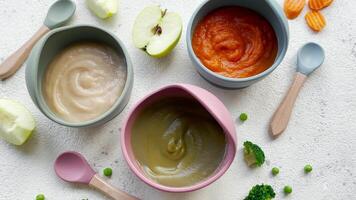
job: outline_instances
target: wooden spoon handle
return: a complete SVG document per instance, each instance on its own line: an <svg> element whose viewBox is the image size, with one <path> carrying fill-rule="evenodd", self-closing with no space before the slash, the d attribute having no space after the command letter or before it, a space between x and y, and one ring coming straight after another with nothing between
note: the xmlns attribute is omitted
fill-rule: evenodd
<svg viewBox="0 0 356 200"><path fill-rule="evenodd" d="M271 134L274 136L277 136L281 134L286 128L287 127L294 104L297 97L301 88L307 77L307 76L299 72L296 73L295 79L287 94L283 100L273 116L270 126L271 130Z"/></svg>
<svg viewBox="0 0 356 200"><path fill-rule="evenodd" d="M138 199L126 193L115 188L106 182L101 178L100 178L98 174L94 175L89 184L91 186L101 191L107 195L111 197L116 200L138 200Z"/></svg>
<svg viewBox="0 0 356 200"><path fill-rule="evenodd" d="M50 29L44 25L26 42L26 43L10 56L0 65L0 79L3 80L9 77L13 74L20 68L27 58L31 51L31 50L36 43L43 35L47 33Z"/></svg>

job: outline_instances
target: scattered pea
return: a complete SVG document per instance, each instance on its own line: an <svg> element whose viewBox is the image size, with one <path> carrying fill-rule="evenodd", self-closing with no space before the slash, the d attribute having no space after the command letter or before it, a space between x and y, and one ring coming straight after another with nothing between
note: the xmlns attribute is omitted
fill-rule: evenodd
<svg viewBox="0 0 356 200"><path fill-rule="evenodd" d="M39 194L36 196L36 200L45 200L45 196L43 194Z"/></svg>
<svg viewBox="0 0 356 200"><path fill-rule="evenodd" d="M287 186L284 187L284 193L287 195L291 193L292 193L292 187L287 185Z"/></svg>
<svg viewBox="0 0 356 200"><path fill-rule="evenodd" d="M279 175L279 168L275 167L273 167L272 169L272 173L275 177L278 173Z"/></svg>
<svg viewBox="0 0 356 200"><path fill-rule="evenodd" d="M312 166L310 164L306 164L308 165L305 165L304 169L305 173L310 173L312 170Z"/></svg>
<svg viewBox="0 0 356 200"><path fill-rule="evenodd" d="M110 168L106 168L103 170L103 174L108 177L110 177L112 174L112 169Z"/></svg>
<svg viewBox="0 0 356 200"><path fill-rule="evenodd" d="M242 122L246 121L248 119L248 115L245 113L241 113L239 117Z"/></svg>

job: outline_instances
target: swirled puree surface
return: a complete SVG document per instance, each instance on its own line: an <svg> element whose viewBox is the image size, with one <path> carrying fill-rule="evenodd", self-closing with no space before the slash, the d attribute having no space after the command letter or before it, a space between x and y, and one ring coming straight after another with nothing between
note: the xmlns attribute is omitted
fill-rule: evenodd
<svg viewBox="0 0 356 200"><path fill-rule="evenodd" d="M126 81L126 68L122 58L110 47L105 44L90 42L75 43L69 46L56 55L47 68L45 72L42 89L46 103L53 112L64 120L70 122L82 122L94 119L101 115L110 109L122 92Z"/></svg>
<svg viewBox="0 0 356 200"><path fill-rule="evenodd" d="M132 131L131 142L134 155L146 176L159 183L166 186L176 187L180 187L192 185L212 175L224 158L226 143L224 132L217 122L213 118L199 103L191 99L179 98L170 98L162 100L147 107L139 114L133 125Z"/></svg>
<svg viewBox="0 0 356 200"><path fill-rule="evenodd" d="M235 6L230 7L224 7L214 10L202 19L196 26L192 41L193 50L204 66L214 72L227 77L236 78L240 78L249 77L263 72L273 64L277 54L277 41L275 33L273 29L267 20L254 11L246 8Z"/></svg>

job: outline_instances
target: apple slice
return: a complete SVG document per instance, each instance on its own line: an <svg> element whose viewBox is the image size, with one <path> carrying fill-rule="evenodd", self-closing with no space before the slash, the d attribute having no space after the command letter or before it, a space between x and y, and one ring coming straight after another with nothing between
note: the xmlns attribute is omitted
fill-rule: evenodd
<svg viewBox="0 0 356 200"><path fill-rule="evenodd" d="M31 135L35 127L35 121L33 117L29 111L21 104L15 101L6 99L0 99L0 136L6 141L12 144L16 145L20 145L24 143Z"/></svg>
<svg viewBox="0 0 356 200"><path fill-rule="evenodd" d="M118 0L87 0L88 7L89 7L92 12L100 18L104 19L112 16L117 13L118 5Z"/></svg>
<svg viewBox="0 0 356 200"><path fill-rule="evenodd" d="M163 10L158 6L148 6L142 10L136 19L133 28L133 41L136 47L141 49L145 51L150 55L157 58L163 57L170 53L177 44L180 38L182 31L182 21L180 17L177 13L167 12L167 10Z"/></svg>

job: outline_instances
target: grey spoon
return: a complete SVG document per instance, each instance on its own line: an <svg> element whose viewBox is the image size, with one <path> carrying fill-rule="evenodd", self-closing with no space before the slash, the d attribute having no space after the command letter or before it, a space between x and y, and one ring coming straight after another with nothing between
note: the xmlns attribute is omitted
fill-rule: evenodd
<svg viewBox="0 0 356 200"><path fill-rule="evenodd" d="M66 23L73 15L75 11L76 7L74 3L70 0L58 0L50 7L43 25L40 28L27 42L10 56L0 65L0 79L3 80L11 76L20 68L27 58L33 47L40 38L52 29L59 27Z"/></svg>
<svg viewBox="0 0 356 200"><path fill-rule="evenodd" d="M315 43L307 43L298 51L297 60L297 72L293 83L284 99L274 114L270 124L271 132L272 136L277 136L281 134L286 128L288 124L292 111L296 99L303 84L307 78L309 74L310 74L316 69L321 66L325 58L325 54L323 48L319 45Z"/></svg>

